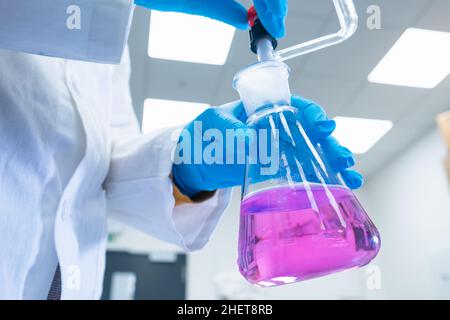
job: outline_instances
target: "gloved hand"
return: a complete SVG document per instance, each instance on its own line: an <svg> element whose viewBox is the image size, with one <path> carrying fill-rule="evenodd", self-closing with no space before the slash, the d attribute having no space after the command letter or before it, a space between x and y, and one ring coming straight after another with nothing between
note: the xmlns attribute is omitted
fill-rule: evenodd
<svg viewBox="0 0 450 320"><path fill-rule="evenodd" d="M247 12L246 8L241 5L238 1L232 0L135 0L136 4L147 8L162 11L178 12L208 17L214 19L218 20L231 25L239 29L245 30L248 29ZM261 21L269 33L278 38L283 37L285 33L285 29L284 24L287 13L288 5L287 0L254 0L255 8Z"/></svg>
<svg viewBox="0 0 450 320"><path fill-rule="evenodd" d="M277 38L281 38L285 36L285 22L288 12L288 0L254 0L254 5L260 20L266 29L273 37Z"/></svg>
<svg viewBox="0 0 450 320"><path fill-rule="evenodd" d="M204 191L210 191L242 185L245 172L245 164L239 161L239 156L248 151L248 143L243 148L234 142L235 149L227 148L227 132L236 133L230 137L241 136L246 136L249 129L246 124L247 116L244 108L241 102L235 102L222 107L210 108L186 126L184 132L180 138L179 148L175 153L175 163L172 170L173 181L180 191L191 198ZM320 143L329 164L336 172L340 172L344 181L350 189L357 189L363 184L363 178L359 173L347 169L356 164L353 155L347 148L341 146L331 135L336 126L334 120L329 120L320 106L308 100L293 96L291 103L299 111L297 116L311 141ZM218 139L222 139L226 141L220 141L223 148L212 152L210 143ZM219 161L205 161L201 157L206 154L213 154L212 160L219 159ZM194 150L189 154L185 154L185 150ZM204 136L205 132L210 132L210 136Z"/></svg>

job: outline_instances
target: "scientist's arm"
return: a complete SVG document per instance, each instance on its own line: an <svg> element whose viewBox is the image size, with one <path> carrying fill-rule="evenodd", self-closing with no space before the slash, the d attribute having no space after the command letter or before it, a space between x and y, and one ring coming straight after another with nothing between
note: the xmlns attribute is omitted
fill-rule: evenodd
<svg viewBox="0 0 450 320"><path fill-rule="evenodd" d="M0 0L0 48L29 53L63 58L108 63L119 63L128 37L134 5L133 0L34 0Z"/></svg>
<svg viewBox="0 0 450 320"><path fill-rule="evenodd" d="M172 156L179 139L179 129L162 130L149 134L140 134L139 126L132 106L129 88L129 75L130 71L128 54L121 66L115 67L113 95L113 108L111 124L111 134L113 142L109 174L104 184L106 195L108 214L112 218L167 242L175 244L186 250L194 250L202 248L207 242L229 202L231 190L224 190L208 192L199 192L200 196L190 198L183 194L174 185L171 178L173 165Z"/></svg>

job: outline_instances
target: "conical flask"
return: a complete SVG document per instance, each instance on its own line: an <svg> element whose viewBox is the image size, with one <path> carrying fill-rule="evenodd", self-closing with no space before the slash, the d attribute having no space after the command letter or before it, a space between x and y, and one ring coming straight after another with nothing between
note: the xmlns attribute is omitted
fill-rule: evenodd
<svg viewBox="0 0 450 320"><path fill-rule="evenodd" d="M321 150L320 144L309 139L298 118L297 109L290 106L289 69L284 63L277 61L268 61L255 64L239 72L234 78L234 87L239 92L248 116L248 127L254 129L257 139L253 139L251 143L256 145L250 146L246 159L246 174L242 192L238 256L238 263L241 274L252 284L266 287L296 282L366 265L377 255L380 247L380 239L378 231L351 190L346 187L338 173L333 172ZM267 153L269 161L261 161L262 150L267 146ZM261 132L266 132L271 136L261 140Z"/></svg>

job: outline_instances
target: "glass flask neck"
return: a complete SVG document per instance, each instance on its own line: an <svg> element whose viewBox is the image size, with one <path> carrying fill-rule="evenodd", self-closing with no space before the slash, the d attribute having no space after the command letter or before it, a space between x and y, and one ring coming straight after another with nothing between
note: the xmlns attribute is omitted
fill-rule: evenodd
<svg viewBox="0 0 450 320"><path fill-rule="evenodd" d="M258 111L267 109L274 106L281 106L290 105L291 95L289 85L289 81L290 68L285 64L278 61L265 61L250 66L237 73L234 79L233 84L234 88L238 91L245 108L248 117L250 117Z"/></svg>
<svg viewBox="0 0 450 320"><path fill-rule="evenodd" d="M263 106L258 108L255 112L255 113L248 117L246 124L251 127L251 126L259 121L259 120L264 118L274 113L287 112L297 113L299 111L298 110L290 105L287 104L283 105L275 105L271 104L269 105Z"/></svg>

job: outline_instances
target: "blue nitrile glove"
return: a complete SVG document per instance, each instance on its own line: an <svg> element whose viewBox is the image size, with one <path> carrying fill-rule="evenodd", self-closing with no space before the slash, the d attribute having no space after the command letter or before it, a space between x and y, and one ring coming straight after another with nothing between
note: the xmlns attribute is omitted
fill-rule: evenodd
<svg viewBox="0 0 450 320"><path fill-rule="evenodd" d="M284 37L285 33L285 22L288 12L288 0L254 0L254 5L260 20L266 29L272 36L276 38L280 38Z"/></svg>
<svg viewBox="0 0 450 320"><path fill-rule="evenodd" d="M234 143L235 149L226 148L227 143L227 132L237 132L237 136L246 135L248 128L246 124L247 116L244 108L241 102L235 102L224 106L208 109L193 121L186 126L180 138L180 142L175 153L175 163L172 170L173 179L180 191L191 198L204 191L210 191L242 185L245 172L245 166L239 157L249 149L247 144L243 148ZM347 186L352 189L357 189L362 185L363 179L360 174L347 168L354 166L355 162L353 155L347 148L341 146L331 135L335 128L335 122L328 119L322 108L313 102L302 98L293 96L291 105L299 110L298 117L308 136L313 141L321 144L327 160L330 165L336 172L340 172ZM211 150L212 141L218 142L217 146L224 146L219 150ZM212 155L206 162L204 155Z"/></svg>
<svg viewBox="0 0 450 320"><path fill-rule="evenodd" d="M218 20L244 30L248 29L247 12L246 8L241 5L238 1L232 0L135 0L136 4L147 8L162 11L178 12L208 17L214 19ZM270 34L278 38L283 37L285 33L285 28L284 24L288 9L288 4L287 0L254 0L255 8L262 23Z"/></svg>

